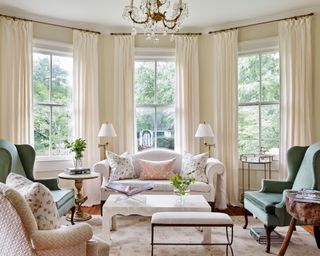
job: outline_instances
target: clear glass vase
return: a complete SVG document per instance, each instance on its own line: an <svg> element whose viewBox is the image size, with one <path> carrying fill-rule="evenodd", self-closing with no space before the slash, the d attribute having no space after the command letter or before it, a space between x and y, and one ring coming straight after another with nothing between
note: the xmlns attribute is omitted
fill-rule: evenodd
<svg viewBox="0 0 320 256"><path fill-rule="evenodd" d="M179 190L175 188L174 191L174 195L178 196L177 197L176 200L177 204L179 204L183 205L185 202L186 197L190 194L190 189L188 188L184 190Z"/></svg>
<svg viewBox="0 0 320 256"><path fill-rule="evenodd" d="M75 169L79 169L83 167L82 162L82 158L74 158L74 167Z"/></svg>

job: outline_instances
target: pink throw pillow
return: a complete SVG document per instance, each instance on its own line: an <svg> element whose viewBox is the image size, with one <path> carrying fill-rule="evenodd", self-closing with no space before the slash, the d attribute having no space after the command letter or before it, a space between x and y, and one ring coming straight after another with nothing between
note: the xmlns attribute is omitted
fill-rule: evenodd
<svg viewBox="0 0 320 256"><path fill-rule="evenodd" d="M169 160L163 161L154 161L144 160L140 159L139 161L142 168L141 171L140 175L140 179L147 180L161 180L168 179L175 175L173 171L173 166L175 162L176 158L174 158Z"/></svg>

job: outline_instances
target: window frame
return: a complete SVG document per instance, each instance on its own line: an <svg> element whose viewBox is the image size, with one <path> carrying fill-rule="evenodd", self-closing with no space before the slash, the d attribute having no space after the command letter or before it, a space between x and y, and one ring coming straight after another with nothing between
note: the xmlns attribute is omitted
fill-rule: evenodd
<svg viewBox="0 0 320 256"><path fill-rule="evenodd" d="M155 64L155 74L157 74L157 62L171 62L175 63L175 50L170 48L154 48L156 49L150 48L136 48L134 62L134 67L136 62L148 62L153 61ZM139 104L141 105L136 104L136 100L134 100L135 104L135 122L136 124L137 117L136 113L138 108L149 108L155 110L153 121L154 126L154 130L157 131L156 126L157 128L157 108L163 108L167 107L175 109L176 104ZM154 87L154 102L156 102L157 90L157 76L155 76ZM137 127L135 124L135 131L136 129L135 136L136 145L135 149L138 153L138 144L139 146L137 135ZM157 148L157 139L155 139L155 146L152 148ZM176 136L174 133L174 140L176 140ZM134 91L135 89L135 83L134 85ZM134 99L136 96L134 93Z"/></svg>
<svg viewBox="0 0 320 256"><path fill-rule="evenodd" d="M281 131L281 124L280 120L281 116L281 84L280 55L279 58L279 101L261 101L262 92L261 94L262 86L262 81L261 72L262 68L261 61L262 60L261 55L267 53L277 52L280 54L279 50L278 41L278 37L271 37L269 38L246 41L239 43L239 49L238 58L251 55L259 55L259 101L243 103L238 102L237 107L238 105L238 116L239 114L239 107L246 106L258 106L259 130L259 148L261 148L262 136L262 129L261 110L262 106L266 106L279 105L279 121L280 125L279 128ZM237 95L239 92L239 81L237 78ZM239 146L239 129L237 138L238 137L237 141ZM280 143L281 137L279 137L279 149L280 147ZM279 159L276 155L274 160ZM237 122L238 128L239 126L239 119ZM237 67L240 65L237 62ZM250 153L257 153L255 152L247 152Z"/></svg>
<svg viewBox="0 0 320 256"><path fill-rule="evenodd" d="M50 74L49 81L50 79L49 86L50 90L49 91L49 96L51 100L52 73L52 56L65 57L70 57L73 59L72 45L70 44L59 42L46 40L34 39L32 49L32 57L34 53L45 54L50 55ZM36 162L42 162L63 161L68 161L72 160L72 155L51 155L51 146L49 149L50 154L47 156L36 156ZM56 106L62 106L60 107L66 106L62 104L46 103L36 104L33 100L33 108L36 106L49 106L50 110L50 118L52 121L52 108ZM73 116L70 121L73 122L73 118ZM34 93L32 93L32 97L34 97ZM33 68L33 61L32 63L32 70ZM49 129L51 130L51 124ZM72 128L74 124L72 123ZM70 97L73 99L73 96ZM32 133L32 137L34 137L33 135ZM33 76L32 79L33 82ZM33 112L34 114L34 109ZM51 137L50 140L51 142Z"/></svg>

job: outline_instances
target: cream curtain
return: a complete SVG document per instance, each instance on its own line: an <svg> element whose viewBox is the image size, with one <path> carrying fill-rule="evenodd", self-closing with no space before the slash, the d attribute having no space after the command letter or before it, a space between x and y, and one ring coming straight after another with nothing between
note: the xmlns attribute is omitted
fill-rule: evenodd
<svg viewBox="0 0 320 256"><path fill-rule="evenodd" d="M280 178L285 178L287 175L287 170L286 155L287 151L291 146L298 145L302 146L311 144L312 118L312 67L311 44L311 17L307 17L293 20L280 21L279 26L280 52L281 74L281 134L280 157Z"/></svg>
<svg viewBox="0 0 320 256"><path fill-rule="evenodd" d="M19 20L14 20L0 17L0 54L1 58L0 65L0 138L8 140L18 144L24 143L33 144L33 133L32 104L33 104L32 87L32 23Z"/></svg>
<svg viewBox="0 0 320 256"><path fill-rule="evenodd" d="M126 151L132 153L136 152L135 119L134 90L134 37L130 36L115 36L114 39L114 125L117 135L118 136L113 139L114 143L113 147L116 153L122 153Z"/></svg>
<svg viewBox="0 0 320 256"><path fill-rule="evenodd" d="M78 138L80 137L85 139L87 143L87 147L84 156L84 162L85 166L92 167L93 164L99 161L98 137L97 137L99 129L98 94L98 38L97 34L74 30L73 35L73 46L74 68L74 100L75 128L75 137ZM84 194L88 196L88 200L84 204L89 206L100 203L100 183L99 179L85 181L83 189Z"/></svg>
<svg viewBox="0 0 320 256"><path fill-rule="evenodd" d="M176 112L175 135L175 150L181 153L185 151L192 153L199 153L199 140L194 137L199 121L199 71L198 48L198 37L192 36L177 36L175 44L176 52L176 79L177 83L176 92Z"/></svg>
<svg viewBox="0 0 320 256"><path fill-rule="evenodd" d="M213 130L215 135L216 153L216 157L225 164L226 170L227 196L229 204L234 205L238 205L239 200L238 181L238 163L237 138L237 113L238 109L237 98L237 72L238 40L238 30L233 30L231 31L217 33L212 35L213 51L213 96Z"/></svg>

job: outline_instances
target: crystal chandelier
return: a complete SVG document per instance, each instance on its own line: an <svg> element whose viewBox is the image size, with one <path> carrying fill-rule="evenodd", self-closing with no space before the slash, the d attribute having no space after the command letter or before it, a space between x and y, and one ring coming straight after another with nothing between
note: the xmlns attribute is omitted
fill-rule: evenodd
<svg viewBox="0 0 320 256"><path fill-rule="evenodd" d="M123 13L123 18L133 22L132 34L135 35L136 33L135 24L140 24L144 26L144 32L147 36L147 39L156 38L157 28L158 23L162 24L163 28L161 30L165 36L168 32L174 33L178 32L185 18L188 17L188 8L187 4L182 2L182 0L140 0L140 5L137 7L133 5L134 0L130 0L130 5L125 6Z"/></svg>

